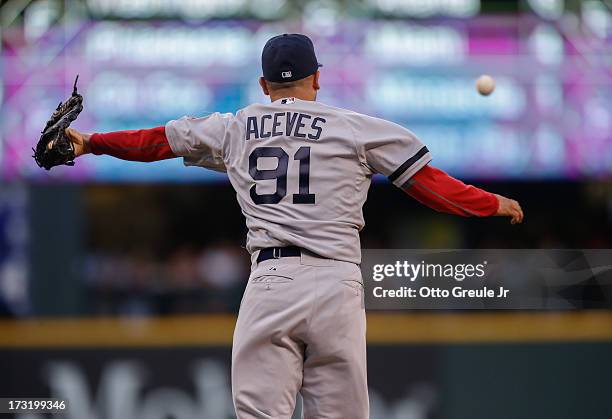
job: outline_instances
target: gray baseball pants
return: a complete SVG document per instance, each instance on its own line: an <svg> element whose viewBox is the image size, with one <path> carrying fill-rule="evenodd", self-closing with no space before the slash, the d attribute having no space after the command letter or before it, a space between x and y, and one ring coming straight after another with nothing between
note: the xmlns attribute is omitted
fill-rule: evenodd
<svg viewBox="0 0 612 419"><path fill-rule="evenodd" d="M327 259L302 253L302 257L290 257L266 260L254 266L242 300L233 340L232 361L232 388L234 405L238 419L290 419L295 407L297 392L303 396L303 419L365 419L369 417L366 365L365 312L363 304L363 283L359 267L352 263Z"/></svg>

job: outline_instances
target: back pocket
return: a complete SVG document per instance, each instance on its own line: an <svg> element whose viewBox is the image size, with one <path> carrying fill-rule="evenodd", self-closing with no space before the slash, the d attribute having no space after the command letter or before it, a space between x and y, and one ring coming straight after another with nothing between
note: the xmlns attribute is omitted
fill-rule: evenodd
<svg viewBox="0 0 612 419"><path fill-rule="evenodd" d="M292 282L293 280L292 278L287 276L277 275L264 274L264 275L255 276L248 281L255 284L260 283L281 283Z"/></svg>

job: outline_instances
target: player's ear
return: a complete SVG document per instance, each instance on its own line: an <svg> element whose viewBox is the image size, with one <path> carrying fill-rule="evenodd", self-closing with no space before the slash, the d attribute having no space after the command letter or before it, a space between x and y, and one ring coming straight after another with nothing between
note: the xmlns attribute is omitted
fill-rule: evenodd
<svg viewBox="0 0 612 419"><path fill-rule="evenodd" d="M263 76L259 78L259 83L265 95L269 96L270 94L267 84Z"/></svg>
<svg viewBox="0 0 612 419"><path fill-rule="evenodd" d="M320 72L318 69L315 74L314 72L313 82L312 86L314 90L319 90L320 88L319 80Z"/></svg>

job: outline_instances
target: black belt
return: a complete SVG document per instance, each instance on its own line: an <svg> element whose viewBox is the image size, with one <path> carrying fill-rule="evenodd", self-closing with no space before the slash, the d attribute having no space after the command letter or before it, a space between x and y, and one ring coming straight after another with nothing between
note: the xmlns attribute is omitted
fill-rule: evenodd
<svg viewBox="0 0 612 419"><path fill-rule="evenodd" d="M280 247L266 248L261 250L257 258L257 263L267 260L272 259L277 259L285 257L297 257L301 256L302 250L300 247L294 246L288 246L286 247Z"/></svg>

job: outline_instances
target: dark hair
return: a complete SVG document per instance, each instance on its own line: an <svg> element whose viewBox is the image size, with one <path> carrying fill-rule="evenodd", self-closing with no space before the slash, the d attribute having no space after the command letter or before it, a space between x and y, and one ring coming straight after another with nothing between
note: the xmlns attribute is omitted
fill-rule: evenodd
<svg viewBox="0 0 612 419"><path fill-rule="evenodd" d="M293 88L299 86L311 77L314 75L311 75L304 78L298 80L286 82L274 82L266 80L266 83L268 87L268 89L273 90L279 90Z"/></svg>

